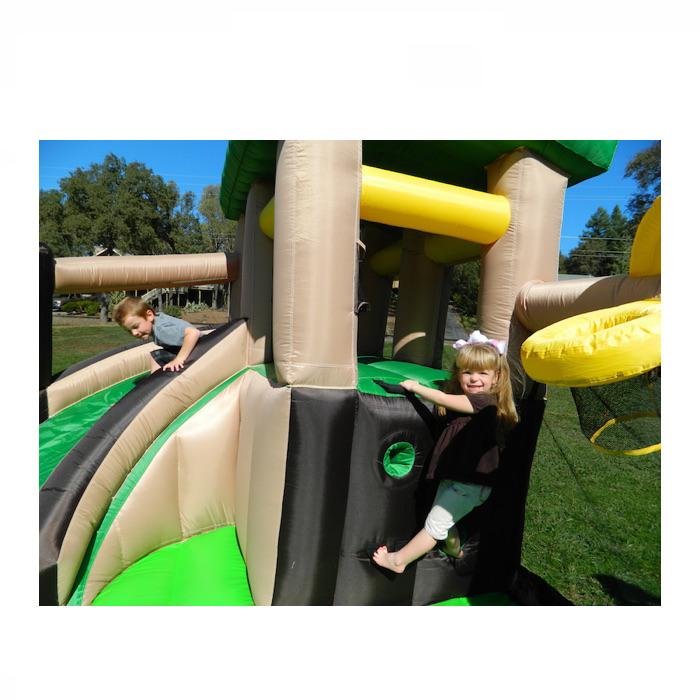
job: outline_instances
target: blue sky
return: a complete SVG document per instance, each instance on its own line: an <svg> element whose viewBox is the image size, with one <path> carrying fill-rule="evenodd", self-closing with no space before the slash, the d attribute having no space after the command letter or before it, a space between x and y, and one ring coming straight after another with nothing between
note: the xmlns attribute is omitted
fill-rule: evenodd
<svg viewBox="0 0 700 700"><path fill-rule="evenodd" d="M198 198L203 188L209 184L219 184L226 153L227 141L114 141L41 141L39 145L39 188L44 189L58 188L60 180L78 167L87 168L91 163L101 162L110 151L129 161L140 161L166 180L175 180L181 193L192 190ZM636 153L652 144L653 140L619 141L612 165L606 173L567 189L562 229L561 251L566 254L577 244L579 236L591 214L600 206L610 211L618 203L623 210L637 183L631 178L623 178L625 166Z"/></svg>

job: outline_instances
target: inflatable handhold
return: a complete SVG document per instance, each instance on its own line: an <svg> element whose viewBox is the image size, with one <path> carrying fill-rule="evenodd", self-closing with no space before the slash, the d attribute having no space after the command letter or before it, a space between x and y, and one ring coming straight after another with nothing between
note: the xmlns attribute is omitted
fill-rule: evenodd
<svg viewBox="0 0 700 700"><path fill-rule="evenodd" d="M580 387L608 384L641 374L661 364L661 299L654 298L581 314L553 324L531 335L521 346L521 360L526 373L535 381L559 386Z"/></svg>

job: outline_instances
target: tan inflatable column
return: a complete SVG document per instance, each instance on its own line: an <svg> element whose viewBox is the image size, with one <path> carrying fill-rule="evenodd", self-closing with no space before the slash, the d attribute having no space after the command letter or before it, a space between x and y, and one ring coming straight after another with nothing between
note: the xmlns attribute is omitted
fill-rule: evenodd
<svg viewBox="0 0 700 700"><path fill-rule="evenodd" d="M357 380L356 350L357 320L355 306L357 302L356 262L359 233L359 200L361 180L361 141L284 141L279 150L275 189L273 316L274 331L273 348L276 372L279 382L297 386L355 388Z"/></svg>
<svg viewBox="0 0 700 700"><path fill-rule="evenodd" d="M259 214L273 195L272 183L257 182L252 185L247 198L241 252L240 316L246 319L249 333L248 352L248 364L253 365L272 361L272 293L273 271L273 241L263 234L259 226Z"/></svg>
<svg viewBox="0 0 700 700"><path fill-rule="evenodd" d="M363 222L361 232L362 241L365 246L363 261L360 265L359 280L361 296L370 306L369 310L358 314L358 355L371 355L382 356L393 280L393 276L380 276L373 271L370 265L370 260L375 253L389 245L393 239L386 229L373 223Z"/></svg>
<svg viewBox="0 0 700 700"><path fill-rule="evenodd" d="M241 260L241 275L235 280L229 283L229 322L236 320L241 318L241 278L244 270L244 266ZM245 214L241 214L239 218L236 233L234 244L234 254L242 255L243 241L245 226Z"/></svg>
<svg viewBox="0 0 700 700"><path fill-rule="evenodd" d="M511 209L510 225L505 235L493 244L484 248L481 261L481 277L477 312L479 329L490 338L508 340L508 353L516 399L521 396L527 382L520 363L519 348L527 333L514 327L512 339L508 339L516 297L521 287L530 280L553 281L557 279L560 233L567 177L525 149L519 149L498 159L487 168L488 192L508 197Z"/></svg>
<svg viewBox="0 0 700 700"><path fill-rule="evenodd" d="M403 247L399 277L399 291L394 335L393 358L397 360L441 368L445 324L447 310L449 279L448 268L431 261L424 254L424 246L425 234L412 230L404 230Z"/></svg>

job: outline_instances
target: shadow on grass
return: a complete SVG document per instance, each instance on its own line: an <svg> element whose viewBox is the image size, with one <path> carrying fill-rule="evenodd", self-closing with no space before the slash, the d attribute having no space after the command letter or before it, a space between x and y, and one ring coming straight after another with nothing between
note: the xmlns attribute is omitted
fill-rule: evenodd
<svg viewBox="0 0 700 700"><path fill-rule="evenodd" d="M614 600L616 605L660 605L661 601L659 597L653 595L634 585L612 576L600 574L595 574L594 577L609 596Z"/></svg>
<svg viewBox="0 0 700 700"><path fill-rule="evenodd" d="M517 570L509 595L518 605L537 606L570 606L574 604L538 575L521 565Z"/></svg>

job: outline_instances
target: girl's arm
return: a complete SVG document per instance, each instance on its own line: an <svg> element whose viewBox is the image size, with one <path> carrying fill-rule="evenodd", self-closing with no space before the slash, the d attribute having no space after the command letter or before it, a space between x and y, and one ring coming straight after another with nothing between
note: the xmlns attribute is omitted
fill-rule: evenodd
<svg viewBox="0 0 700 700"><path fill-rule="evenodd" d="M453 411L464 413L475 413L474 408L472 404L466 396L462 394L448 394L438 390L426 387L413 380L405 380L400 383L401 386L410 391L433 403Z"/></svg>

